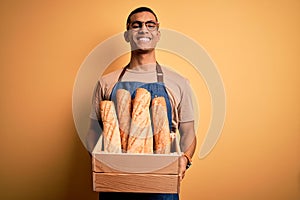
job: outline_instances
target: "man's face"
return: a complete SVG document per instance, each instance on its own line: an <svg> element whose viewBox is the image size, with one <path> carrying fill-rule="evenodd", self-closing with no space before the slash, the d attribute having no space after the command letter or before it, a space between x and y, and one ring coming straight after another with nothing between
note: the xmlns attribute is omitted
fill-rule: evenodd
<svg viewBox="0 0 300 200"><path fill-rule="evenodd" d="M148 12L140 12L131 16L130 20L130 24L128 24L129 30L126 31L124 35L127 42L130 42L131 48L133 50L150 50L154 49L156 45L160 38L160 33L158 30L158 23L155 18L155 17L152 13Z"/></svg>

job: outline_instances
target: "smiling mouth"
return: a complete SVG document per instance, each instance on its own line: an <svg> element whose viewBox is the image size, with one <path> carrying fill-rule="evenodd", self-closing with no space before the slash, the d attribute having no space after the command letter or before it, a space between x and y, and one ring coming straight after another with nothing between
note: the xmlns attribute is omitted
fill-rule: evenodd
<svg viewBox="0 0 300 200"><path fill-rule="evenodd" d="M139 41L146 42L148 42L152 39L148 37L140 37L136 39Z"/></svg>

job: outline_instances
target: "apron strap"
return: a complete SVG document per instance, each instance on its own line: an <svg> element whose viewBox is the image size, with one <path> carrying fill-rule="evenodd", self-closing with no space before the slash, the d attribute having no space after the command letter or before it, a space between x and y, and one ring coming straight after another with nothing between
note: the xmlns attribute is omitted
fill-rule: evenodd
<svg viewBox="0 0 300 200"><path fill-rule="evenodd" d="M157 78L157 82L163 83L163 74L162 69L158 62L156 62L156 66ZM126 70L129 66L129 63L128 65L124 67L119 76L118 81L119 82L120 82L122 78L126 71Z"/></svg>
<svg viewBox="0 0 300 200"><path fill-rule="evenodd" d="M119 76L118 81L119 82L120 82L124 74L125 74L126 70L129 66L129 63L128 65L124 67Z"/></svg>
<svg viewBox="0 0 300 200"><path fill-rule="evenodd" d="M159 82L163 83L163 74L162 69L158 62L155 62L158 64L156 64L157 78L157 82Z"/></svg>

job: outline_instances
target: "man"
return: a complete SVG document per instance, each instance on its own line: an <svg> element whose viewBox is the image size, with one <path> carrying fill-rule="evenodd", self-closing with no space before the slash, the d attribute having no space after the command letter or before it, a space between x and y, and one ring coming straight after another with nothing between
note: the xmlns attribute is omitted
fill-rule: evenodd
<svg viewBox="0 0 300 200"><path fill-rule="evenodd" d="M126 30L124 34L124 38L131 45L131 54L130 63L124 68L108 74L100 78L98 82L94 94L91 116L91 122L90 129L87 136L87 146L89 151L92 151L99 137L99 121L101 125L101 120L99 106L100 101L114 99L116 88L122 88L125 82L130 84L129 90L132 92L138 87L143 87L150 90L152 97L157 95L166 97L168 109L168 117L170 124L170 132L175 133L179 129L180 137L180 145L181 151L185 153L180 158L180 169L179 176L182 181L186 170L191 164L191 159L194 153L196 145L196 140L194 126L194 118L192 102L192 92L188 80L176 73L164 67L161 67L156 60L155 53L155 47L160 38L159 23L156 14L150 8L144 7L140 7L131 12L127 19ZM105 193L99 194L100 200L111 199L128 199L132 200L136 199L141 200L147 199L156 200L164 200L179 199L178 194L158 194L136 193Z"/></svg>

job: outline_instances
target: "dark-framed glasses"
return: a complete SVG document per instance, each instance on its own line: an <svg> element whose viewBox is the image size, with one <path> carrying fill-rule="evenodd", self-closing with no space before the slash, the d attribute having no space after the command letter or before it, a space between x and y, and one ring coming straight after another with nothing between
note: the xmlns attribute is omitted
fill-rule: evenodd
<svg viewBox="0 0 300 200"><path fill-rule="evenodd" d="M129 24L128 25L128 29L135 31L139 31L143 26L144 23L146 27L149 31L153 31L158 30L159 24L158 22L150 21L143 22L141 21L134 21Z"/></svg>

